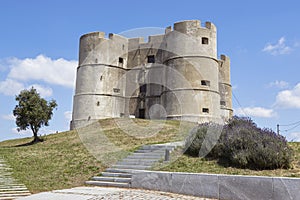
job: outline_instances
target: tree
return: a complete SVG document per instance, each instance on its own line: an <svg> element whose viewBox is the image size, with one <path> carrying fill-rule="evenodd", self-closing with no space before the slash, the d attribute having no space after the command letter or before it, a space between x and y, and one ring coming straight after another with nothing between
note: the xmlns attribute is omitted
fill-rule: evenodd
<svg viewBox="0 0 300 200"><path fill-rule="evenodd" d="M57 104L55 100L52 100L48 102L44 99L40 97L39 93L33 87L29 90L25 90L21 91L19 95L16 96L16 101L18 101L18 105L16 105L13 111L13 114L16 118L17 131L25 130L30 128L33 133L34 139L31 143L36 143L42 141L42 139L38 137L38 133L39 129L43 126L48 126L51 118L53 114L53 109L57 107Z"/></svg>

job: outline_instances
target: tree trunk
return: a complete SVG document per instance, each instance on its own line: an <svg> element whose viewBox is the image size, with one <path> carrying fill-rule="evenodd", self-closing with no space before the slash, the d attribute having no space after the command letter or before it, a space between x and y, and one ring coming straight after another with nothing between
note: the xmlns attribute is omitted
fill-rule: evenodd
<svg viewBox="0 0 300 200"><path fill-rule="evenodd" d="M38 137L38 132L32 125L31 127L33 134L34 138L32 142L32 143L36 143L41 142L44 140Z"/></svg>

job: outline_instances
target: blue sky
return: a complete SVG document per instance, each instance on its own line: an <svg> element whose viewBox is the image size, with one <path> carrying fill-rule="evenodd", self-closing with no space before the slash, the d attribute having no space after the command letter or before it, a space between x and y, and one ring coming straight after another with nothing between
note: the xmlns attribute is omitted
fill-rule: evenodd
<svg viewBox="0 0 300 200"><path fill-rule="evenodd" d="M107 1L87 0L83 1L59 0L44 1L34 0L1 0L0 5L0 23L1 27L0 40L0 140L31 136L31 132L17 133L12 111L16 104L15 95L25 88L36 87L43 97L57 100L58 108L55 112L49 126L40 131L44 134L68 129L74 90L74 81L77 64L79 37L83 34L94 31L103 31L107 33L118 33L136 28L151 27L163 28L169 26L178 21L190 19L196 19L213 22L218 27L218 55L225 54L231 58L231 73L234 97L233 104L236 114L250 116L259 126L271 128L276 131L276 124L292 124L300 121L299 113L300 109L300 28L299 24L300 14L299 10L300 2L287 0L283 1L218 1L214 0L208 1L139 1L135 0L127 1ZM300 127L297 123L290 126L281 126L282 133L290 140L300 140Z"/></svg>

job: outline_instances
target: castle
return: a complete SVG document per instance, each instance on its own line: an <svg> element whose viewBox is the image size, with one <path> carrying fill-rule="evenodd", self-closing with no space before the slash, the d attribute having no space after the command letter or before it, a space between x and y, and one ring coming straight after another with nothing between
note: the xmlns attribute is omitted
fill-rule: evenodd
<svg viewBox="0 0 300 200"><path fill-rule="evenodd" d="M76 88L73 103L73 111L71 125L71 129L82 127L99 119L123 117L131 117L151 119L177 119L202 123L212 121L226 120L232 117L232 89L230 81L230 59L224 55L217 59L217 30L214 24L207 22L202 28L200 20L189 20L175 23L173 27L166 27L165 34L149 36L148 41L144 43L144 38L128 38L115 34L109 34L107 39L104 32L96 32L85 34L80 38L79 59L79 64L77 71Z"/></svg>

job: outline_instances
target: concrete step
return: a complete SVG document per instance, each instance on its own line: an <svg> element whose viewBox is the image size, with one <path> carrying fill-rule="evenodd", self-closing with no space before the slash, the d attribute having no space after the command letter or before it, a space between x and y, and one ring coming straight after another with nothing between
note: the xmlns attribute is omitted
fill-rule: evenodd
<svg viewBox="0 0 300 200"><path fill-rule="evenodd" d="M120 161L115 164L120 165L137 165L152 166L156 161L157 163L157 160L149 162L147 161L139 160L135 161L137 160L134 160L130 161Z"/></svg>
<svg viewBox="0 0 300 200"><path fill-rule="evenodd" d="M171 146L157 145L145 145L141 147L141 150L158 150L167 149L172 150L176 148L176 146Z"/></svg>
<svg viewBox="0 0 300 200"><path fill-rule="evenodd" d="M111 167L121 169L132 169L143 170L151 168L151 165L146 166L144 165L114 165Z"/></svg>
<svg viewBox="0 0 300 200"><path fill-rule="evenodd" d="M128 183L111 182L97 181L86 181L85 183L89 185L99 186L110 187L120 187L129 188L130 186L130 184Z"/></svg>
<svg viewBox="0 0 300 200"><path fill-rule="evenodd" d="M1 200L5 198L12 197L16 197L14 198L25 196L31 195L31 193L21 193L17 194L19 193L16 193L12 194L0 194L0 198Z"/></svg>
<svg viewBox="0 0 300 200"><path fill-rule="evenodd" d="M129 155L131 156L127 156L127 158L132 159L157 159L158 160L162 158L164 156L152 155L146 155L148 156L144 155Z"/></svg>
<svg viewBox="0 0 300 200"><path fill-rule="evenodd" d="M112 168L108 168L104 171L110 173L130 173L134 170L132 169L126 169Z"/></svg>
<svg viewBox="0 0 300 200"><path fill-rule="evenodd" d="M9 194L7 195L19 194L23 194L21 193L25 194L23 193L28 194L29 193L28 189L27 191L17 191L13 190L11 191L2 191L1 190L0 195Z"/></svg>
<svg viewBox="0 0 300 200"><path fill-rule="evenodd" d="M8 188L0 188L0 192L7 191L28 191L28 189L27 188L13 187L15 188L10 187L12 188L6 187Z"/></svg>
<svg viewBox="0 0 300 200"><path fill-rule="evenodd" d="M139 149L133 152L136 153L149 153L153 152L158 153L164 153L165 151L165 149L161 149L155 150L157 149L151 149L153 150L149 149L148 150L146 149Z"/></svg>
<svg viewBox="0 0 300 200"><path fill-rule="evenodd" d="M120 173L106 172L102 172L101 174L102 176L111 177L118 177L127 178L131 178L132 176L132 174L126 173Z"/></svg>
<svg viewBox="0 0 300 200"><path fill-rule="evenodd" d="M110 182L114 182L125 183L129 183L131 182L131 178L127 178L115 177L110 177L100 176L96 176L92 178L93 181L97 181Z"/></svg>
<svg viewBox="0 0 300 200"><path fill-rule="evenodd" d="M128 156L147 156L145 157L150 156L164 156L165 154L165 152L159 153L153 152L150 152L146 153L133 153Z"/></svg>
<svg viewBox="0 0 300 200"><path fill-rule="evenodd" d="M136 158L126 158L121 161L128 162L142 162L151 163L159 161L157 160L159 159L149 158L144 159Z"/></svg>

